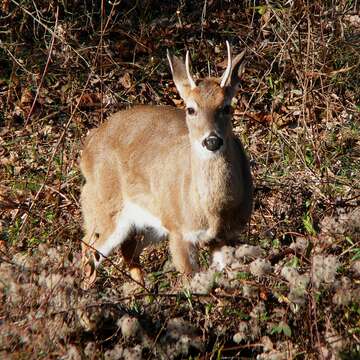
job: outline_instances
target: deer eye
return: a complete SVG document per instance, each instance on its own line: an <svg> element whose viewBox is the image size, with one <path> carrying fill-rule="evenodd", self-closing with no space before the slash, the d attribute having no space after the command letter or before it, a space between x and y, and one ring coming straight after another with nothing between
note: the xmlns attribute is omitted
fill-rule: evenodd
<svg viewBox="0 0 360 360"><path fill-rule="evenodd" d="M229 105L225 105L221 110L222 113L226 115L229 115L232 111L232 107Z"/></svg>
<svg viewBox="0 0 360 360"><path fill-rule="evenodd" d="M190 115L194 115L195 113L195 109L193 107L189 107L186 109L188 114Z"/></svg>

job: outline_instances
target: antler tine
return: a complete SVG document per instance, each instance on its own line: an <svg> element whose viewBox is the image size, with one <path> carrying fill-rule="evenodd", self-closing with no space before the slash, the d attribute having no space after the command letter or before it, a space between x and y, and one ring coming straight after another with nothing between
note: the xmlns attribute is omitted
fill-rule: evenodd
<svg viewBox="0 0 360 360"><path fill-rule="evenodd" d="M186 54L186 59L185 63L188 80L190 84L191 89L197 88L196 87L196 85L191 75L189 67L189 51L187 51Z"/></svg>
<svg viewBox="0 0 360 360"><path fill-rule="evenodd" d="M227 50L228 60L227 67L223 75L221 80L220 87L224 87L227 82L228 79L231 73L232 64L231 53L230 45L228 41L226 41Z"/></svg>

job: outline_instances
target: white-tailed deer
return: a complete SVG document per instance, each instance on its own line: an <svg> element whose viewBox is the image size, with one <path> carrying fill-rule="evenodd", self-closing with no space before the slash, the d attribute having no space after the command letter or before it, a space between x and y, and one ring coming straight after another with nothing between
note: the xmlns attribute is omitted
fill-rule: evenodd
<svg viewBox="0 0 360 360"><path fill-rule="evenodd" d="M129 265L132 277L139 282L143 281L139 263L139 256L143 248L149 244L168 239L173 262L178 271L189 274L197 269L196 250L198 245L208 244L218 267L222 268L221 248L242 229L249 219L252 208L252 180L248 160L241 143L232 131L232 112L231 101L238 89L244 51L231 60L230 46L227 41L228 65L222 77L193 80L189 68L189 55L187 51L185 64L178 58L168 53L168 59L176 88L186 105L186 110L165 106L139 106L117 113L88 136L81 160L81 169L86 181L81 193L81 200L85 226L85 235L83 243L83 265L88 286L95 280L95 266L116 247L120 246L125 262ZM96 256L92 263L88 250Z"/></svg>

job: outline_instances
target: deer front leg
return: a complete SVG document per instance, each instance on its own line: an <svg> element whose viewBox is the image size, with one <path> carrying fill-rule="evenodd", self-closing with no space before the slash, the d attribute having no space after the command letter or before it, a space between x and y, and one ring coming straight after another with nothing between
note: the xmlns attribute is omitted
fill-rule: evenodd
<svg viewBox="0 0 360 360"><path fill-rule="evenodd" d="M176 233L174 234L170 234L169 243L170 251L175 268L180 272L184 274L188 275L198 270L197 255L197 251L195 245L190 242L185 240L180 234Z"/></svg>
<svg viewBox="0 0 360 360"><path fill-rule="evenodd" d="M219 216L213 216L210 214L207 215L209 225L207 230L203 232L200 233L198 239L198 243L199 247L210 246L208 247L217 246L215 245L221 242L221 221Z"/></svg>

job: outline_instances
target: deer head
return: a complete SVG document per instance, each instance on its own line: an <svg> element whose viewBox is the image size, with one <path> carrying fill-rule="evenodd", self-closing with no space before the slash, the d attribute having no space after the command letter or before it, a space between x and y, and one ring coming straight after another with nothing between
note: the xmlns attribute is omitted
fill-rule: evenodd
<svg viewBox="0 0 360 360"><path fill-rule="evenodd" d="M189 53L187 50L185 63L177 57L167 54L174 82L178 91L186 106L186 120L189 131L191 146L196 153L202 157L213 157L226 151L232 132L231 120L232 114L231 100L237 93L240 81L240 76L244 69L243 59L246 51L242 52L232 60L230 46L226 40L228 60L227 68L221 78L207 78L194 80L191 74L189 66Z"/></svg>

